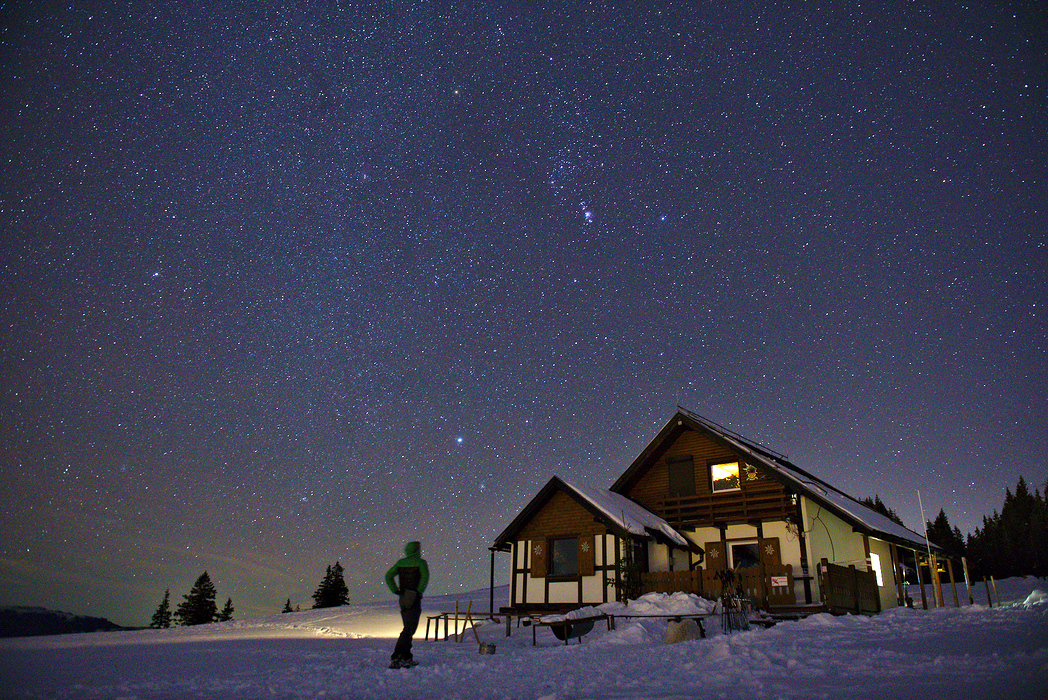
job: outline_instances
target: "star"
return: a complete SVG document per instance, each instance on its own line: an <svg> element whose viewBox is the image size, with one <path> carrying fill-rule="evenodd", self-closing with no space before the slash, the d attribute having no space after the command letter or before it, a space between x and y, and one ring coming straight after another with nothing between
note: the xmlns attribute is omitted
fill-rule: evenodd
<svg viewBox="0 0 1048 700"><path fill-rule="evenodd" d="M586 25L601 28L601 41L588 41L572 3L531 3L510 13L480 2L390 19L336 3L276 4L261 0L258 11L184 12L171 23L101 2L87 22L80 3L22 3L16 40L4 43L4 72L11 96L0 198L5 303L0 304L0 425L4 425L2 533L0 605L41 605L140 627L168 588L175 600L205 568L245 618L306 601L327 564L315 552L338 552L359 601L386 595L374 576L407 541L418 539L444 571L434 586L486 586L489 542L554 474L599 489L654 437L649 431L680 403L795 457L799 465L857 497L896 494L890 505L911 528L923 519L907 488L907 464L943 464L922 495L970 534L1048 449L1038 418L1046 394L1043 292L1048 286L1041 203L1048 200L1042 46L1029 33L1037 14L984 2L950 18L951 33L971 38L959 52L938 44L920 7L895 2L864 9L861 41L840 41L836 11L785 12L758 1L753 17L776 16L776 32L762 31L723 3L586 4ZM60 575L73 566L82 580L131 580L123 589L78 587ZM993 444L994 462L968 447L971 435ZM243 573L244 546L262 577Z"/></svg>

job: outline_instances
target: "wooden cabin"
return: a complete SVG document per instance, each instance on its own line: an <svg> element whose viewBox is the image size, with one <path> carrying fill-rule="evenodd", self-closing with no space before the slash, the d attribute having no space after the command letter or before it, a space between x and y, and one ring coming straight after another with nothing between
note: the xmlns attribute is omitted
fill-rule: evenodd
<svg viewBox="0 0 1048 700"><path fill-rule="evenodd" d="M925 538L867 507L774 452L689 411L679 410L608 490L583 487L553 477L497 537L492 549L511 554L510 609L516 611L562 610L627 598L649 591L688 591L716 599L727 585L764 609L784 611L834 610L871 613L900 604L905 597L900 569L928 547Z"/></svg>

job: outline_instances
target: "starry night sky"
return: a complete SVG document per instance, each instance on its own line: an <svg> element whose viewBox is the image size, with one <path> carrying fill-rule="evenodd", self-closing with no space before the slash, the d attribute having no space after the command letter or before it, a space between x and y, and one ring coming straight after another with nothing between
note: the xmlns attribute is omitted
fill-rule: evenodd
<svg viewBox="0 0 1048 700"><path fill-rule="evenodd" d="M606 489L682 404L770 447L857 497L877 495L919 529L918 489L929 520L942 508L965 533L979 526L1021 476L1043 489L1048 449L1048 248L1044 229L1048 204L1048 15L1044 3L865 3L561 2L118 2L8 3L0 40L0 440L0 604L37 605L145 625L168 587L176 604L205 568L239 617L276 613L287 598L306 609L327 565L341 560L354 602L386 597L380 578L407 539L420 539L433 571L431 595L486 586L490 542L552 475Z"/></svg>

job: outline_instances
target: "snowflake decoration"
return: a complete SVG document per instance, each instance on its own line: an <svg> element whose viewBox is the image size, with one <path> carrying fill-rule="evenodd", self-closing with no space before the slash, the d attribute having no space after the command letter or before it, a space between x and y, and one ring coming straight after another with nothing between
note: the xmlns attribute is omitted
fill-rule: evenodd
<svg viewBox="0 0 1048 700"><path fill-rule="evenodd" d="M776 550L775 546L771 544L769 544L765 546L765 551L770 557L770 555L774 555Z"/></svg>
<svg viewBox="0 0 1048 700"><path fill-rule="evenodd" d="M717 559L719 556L718 552L716 549L712 549L707 554L708 558L713 559Z"/></svg>
<svg viewBox="0 0 1048 700"><path fill-rule="evenodd" d="M536 556L541 555L543 550L542 545L540 544L536 544L533 551Z"/></svg>
<svg viewBox="0 0 1048 700"><path fill-rule="evenodd" d="M583 542L581 545L581 550L584 552L589 552L590 548L590 546L589 542Z"/></svg>

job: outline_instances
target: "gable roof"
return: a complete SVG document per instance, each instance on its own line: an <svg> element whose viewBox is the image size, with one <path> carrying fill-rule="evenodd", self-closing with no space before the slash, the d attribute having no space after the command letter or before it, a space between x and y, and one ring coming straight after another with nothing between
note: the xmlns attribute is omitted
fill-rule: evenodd
<svg viewBox="0 0 1048 700"><path fill-rule="evenodd" d="M503 549L513 541L516 535L558 491L562 491L591 513L612 532L622 537L632 537L653 538L680 548L701 552L700 548L659 517L624 495L607 490L585 487L579 487L554 476L524 508L513 521L496 539L494 545L495 549Z"/></svg>
<svg viewBox="0 0 1048 700"><path fill-rule="evenodd" d="M679 433L689 429L702 433L757 465L764 467L769 476L777 479L793 491L805 495L853 526L856 531L911 548L924 548L926 541L924 536L896 523L889 518L867 507L854 498L788 461L785 457L699 415L678 407L678 411L612 486L611 492L625 492L647 469L672 442ZM932 548L941 552L942 548L931 542Z"/></svg>

